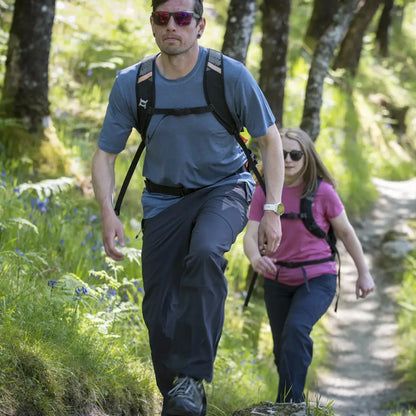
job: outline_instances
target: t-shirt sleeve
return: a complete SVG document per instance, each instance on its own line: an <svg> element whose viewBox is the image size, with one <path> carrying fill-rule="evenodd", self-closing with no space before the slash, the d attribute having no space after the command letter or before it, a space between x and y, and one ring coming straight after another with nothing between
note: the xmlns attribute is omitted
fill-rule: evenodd
<svg viewBox="0 0 416 416"><path fill-rule="evenodd" d="M257 186L254 192L252 200L250 207L249 218L249 220L260 222L263 216L264 212L263 208L265 203L265 195L261 187L262 186Z"/></svg>
<svg viewBox="0 0 416 416"><path fill-rule="evenodd" d="M226 90L227 104L252 137L259 137L265 135L269 127L275 123L276 119L262 91L252 75L244 65L239 62L231 61L224 61L224 75L226 78L225 86Z"/></svg>
<svg viewBox="0 0 416 416"><path fill-rule="evenodd" d="M135 102L135 95L134 82L130 83L131 74L127 75L120 74L116 79L110 93L109 100L103 124L98 141L99 148L109 153L118 154L123 150L134 126L136 125L137 117L134 112Z"/></svg>
<svg viewBox="0 0 416 416"><path fill-rule="evenodd" d="M322 190L325 194L325 198L323 200L325 216L329 219L334 218L340 215L344 209L343 204L338 194L331 184L323 181L321 186Z"/></svg>

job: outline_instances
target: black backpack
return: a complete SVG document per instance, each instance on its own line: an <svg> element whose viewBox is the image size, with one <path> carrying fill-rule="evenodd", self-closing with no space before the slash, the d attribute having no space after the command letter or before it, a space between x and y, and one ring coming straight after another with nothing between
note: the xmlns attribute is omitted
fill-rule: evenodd
<svg viewBox="0 0 416 416"><path fill-rule="evenodd" d="M329 227L328 233L322 230L316 222L313 216L312 210L312 206L314 198L319 187L322 181L322 178L318 178L316 190L311 194L301 199L300 204L300 213L286 213L282 214L282 218L291 219L301 219L306 228L314 235L319 238L326 240L331 249L332 254L330 258L326 259L316 260L320 262L331 261L340 256L339 255L336 245L337 239L332 226ZM303 263L295 263L301 265L306 265Z"/></svg>
<svg viewBox="0 0 416 416"><path fill-rule="evenodd" d="M223 126L229 134L233 135L244 152L247 158L247 166L250 171L254 173L265 192L265 184L256 166L257 162L255 155L248 149L245 143L245 139L241 136L242 126L237 124L232 115L226 102L224 88L223 63L223 57L222 53L208 48L208 54L205 66L204 77L204 91L207 105L202 107L174 109L155 108L155 85L154 81L155 65L157 54L152 55L145 58L140 62L137 74L136 85L136 96L137 102L138 124L136 127L142 138L141 142L132 161L122 185L114 209L116 214L119 215L122 201L132 176L145 146L145 139L147 129L153 114L163 114L179 116L191 114L200 114L208 112L212 112L217 119Z"/></svg>
<svg viewBox="0 0 416 416"><path fill-rule="evenodd" d="M321 229L313 217L312 208L313 201L317 191L322 181L322 178L318 178L316 190L311 194L300 200L300 213L284 213L280 217L292 220L297 219L301 219L307 230L317 237L326 240L331 250L331 256L319 259L302 262L283 262L277 261L276 264L282 266L290 268L295 268L337 260L339 265L338 270L338 292L334 310L337 311L338 303L340 292L340 271L341 265L339 253L336 246L337 238L331 225L329 228L328 233ZM257 278L257 274L256 271L253 275L248 291L244 305L245 307L247 306ZM306 276L304 275L306 284L307 284Z"/></svg>
<svg viewBox="0 0 416 416"><path fill-rule="evenodd" d="M340 271L341 265L339 253L336 245L337 239L332 226L329 227L328 233L321 229L313 217L312 208L313 201L317 191L322 181L322 178L318 178L316 190L311 194L301 199L300 204L300 213L286 213L282 214L282 218L291 219L301 219L307 230L317 237L326 240L331 250L331 256L329 257L313 260L302 262L276 262L276 264L286 267L293 268L322 263L337 260L338 264L338 292L335 305L335 311L337 311L338 302L340 293Z"/></svg>

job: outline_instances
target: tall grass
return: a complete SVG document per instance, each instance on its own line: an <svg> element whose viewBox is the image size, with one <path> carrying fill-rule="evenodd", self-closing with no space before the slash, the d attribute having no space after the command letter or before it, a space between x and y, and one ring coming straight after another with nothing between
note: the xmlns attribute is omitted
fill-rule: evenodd
<svg viewBox="0 0 416 416"><path fill-rule="evenodd" d="M104 257L101 241L99 220L94 206L83 198L79 191L63 180L32 185L17 184L2 171L0 220L0 330L2 334L0 345L0 405L2 410L18 406L17 415L25 406L27 414L57 415L81 414L87 406L95 406L113 414L120 414L128 409L134 414L149 414L154 410L155 388L150 367L146 333L141 316L140 305L143 292L140 282L140 249L132 247L126 250L127 260L122 267ZM140 350L140 358L135 354Z"/></svg>
<svg viewBox="0 0 416 416"><path fill-rule="evenodd" d="M407 259L406 269L402 277L401 288L398 296L399 312L398 322L401 341L399 359L399 367L402 372L407 383L410 387L409 391L405 391L404 395L409 397L415 407L416 405L416 351L416 252L413 252Z"/></svg>

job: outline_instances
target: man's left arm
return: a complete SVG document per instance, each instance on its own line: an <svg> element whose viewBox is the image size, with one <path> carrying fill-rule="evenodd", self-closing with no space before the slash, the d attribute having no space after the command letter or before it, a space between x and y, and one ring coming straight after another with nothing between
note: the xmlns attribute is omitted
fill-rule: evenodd
<svg viewBox="0 0 416 416"><path fill-rule="evenodd" d="M284 164L282 142L277 126L274 124L268 128L266 135L262 136L257 139L259 143L263 166L266 189L266 204L276 204L281 202L284 177ZM280 243L282 235L280 219L279 215L272 211L265 211L259 226L258 235L259 250L262 255L271 255L276 251Z"/></svg>

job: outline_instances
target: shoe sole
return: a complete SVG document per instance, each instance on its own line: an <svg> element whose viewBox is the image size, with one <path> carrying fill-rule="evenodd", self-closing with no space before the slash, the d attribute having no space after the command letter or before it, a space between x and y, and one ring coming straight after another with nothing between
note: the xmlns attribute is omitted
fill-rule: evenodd
<svg viewBox="0 0 416 416"><path fill-rule="evenodd" d="M196 413L192 411L182 409L168 408L168 416L200 416L201 413L203 409L203 407L202 405L198 413Z"/></svg>

